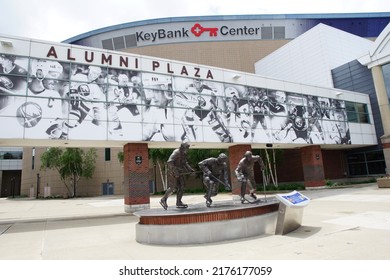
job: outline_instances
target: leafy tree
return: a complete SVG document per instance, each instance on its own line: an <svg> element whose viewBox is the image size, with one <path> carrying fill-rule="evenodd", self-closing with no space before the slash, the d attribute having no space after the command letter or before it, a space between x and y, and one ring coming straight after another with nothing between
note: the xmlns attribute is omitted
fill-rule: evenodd
<svg viewBox="0 0 390 280"><path fill-rule="evenodd" d="M124 159L124 155L123 151L119 151L121 152L118 152L117 157L119 162L123 165Z"/></svg>
<svg viewBox="0 0 390 280"><path fill-rule="evenodd" d="M96 149L92 148L86 151L79 148L67 148L64 150L57 147L51 147L41 155L41 169L52 169L57 170L61 177L61 180L67 188L68 193L71 197L75 197L78 183L81 178L92 178L95 170L95 165L97 156Z"/></svg>
<svg viewBox="0 0 390 280"><path fill-rule="evenodd" d="M188 156L187 156L189 164L194 168L194 169L199 170L198 163L203 160L211 157L215 157L216 159L220 153L224 153L227 154L227 151L222 149L190 149L188 152Z"/></svg>
<svg viewBox="0 0 390 280"><path fill-rule="evenodd" d="M260 154L263 160L265 167L263 175L264 175L265 183L267 186L271 180L273 184L277 189L278 187L277 165L282 161L283 154L283 150L278 149L274 149L270 150L268 149L265 149L261 150L254 150L254 153L259 154Z"/></svg>
<svg viewBox="0 0 390 280"><path fill-rule="evenodd" d="M173 151L173 149L149 149L149 158L152 160L153 164L159 168L159 172L163 186L163 189L166 190L168 186L167 185L167 162L169 158Z"/></svg>

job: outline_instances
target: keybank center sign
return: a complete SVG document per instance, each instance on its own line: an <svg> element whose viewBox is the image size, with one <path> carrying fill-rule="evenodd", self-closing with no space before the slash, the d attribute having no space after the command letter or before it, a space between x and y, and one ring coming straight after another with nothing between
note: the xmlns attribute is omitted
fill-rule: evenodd
<svg viewBox="0 0 390 280"><path fill-rule="evenodd" d="M204 36L208 37L229 36L252 36L261 38L261 27L249 27L245 25L242 27L231 27L224 25L220 27L209 27L203 26L199 23L195 23L189 30L183 27L181 29L173 30L168 30L161 28L153 32L143 32L145 31L136 32L136 36L137 42L151 41L155 42L162 39L177 38L190 38L190 36L201 37L204 33Z"/></svg>
<svg viewBox="0 0 390 280"><path fill-rule="evenodd" d="M205 21L181 23L175 23L151 25L143 26L139 28L132 28L128 31L130 37L131 35L137 46L181 42L200 42L211 41L242 40L266 40L291 38L297 35L296 28L292 35L290 30L286 30L286 20L274 21L259 20L247 21Z"/></svg>

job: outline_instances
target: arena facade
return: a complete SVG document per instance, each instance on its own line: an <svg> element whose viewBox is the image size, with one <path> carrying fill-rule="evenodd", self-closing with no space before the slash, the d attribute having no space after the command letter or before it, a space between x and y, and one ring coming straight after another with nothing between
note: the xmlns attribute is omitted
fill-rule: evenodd
<svg viewBox="0 0 390 280"><path fill-rule="evenodd" d="M364 40L379 44L376 40L385 40L390 13L371 13L367 14L283 15L221 16L175 18L150 20L108 27L82 34L59 43L0 35L3 68L8 55L22 69L18 74L0 73L4 81L12 81L17 88L2 87L1 123L2 179L1 197L11 193L36 195L39 187L52 194L63 194L56 172L40 170L39 155L49 146L97 147L99 156L96 175L92 180L81 182L79 195L125 194L125 205L148 204L149 185L156 186L154 172L147 159L147 149L153 147L177 147L182 140L189 140L193 148L228 148L232 169L246 149L283 149L285 158L278 171L279 182L304 182L307 187L322 187L326 180L337 180L355 176L377 176L385 173L386 160L381 137L389 132L378 135L376 127L388 127L373 109L378 103L375 94L354 88L327 86L255 74L255 68L263 59L274 56L320 24L329 26L342 32L341 38ZM348 156L353 150L366 155L365 150L376 150L374 160L364 159L355 165ZM141 155L144 160L141 170L129 163L122 167L115 156L120 151L124 151L128 163ZM369 72L374 59L371 44L365 44L361 54L367 54L360 65ZM333 65L336 70L357 60L348 56ZM37 123L29 119L26 113L38 112L42 114ZM84 111L72 106L75 99L87 106ZM39 81L37 72L43 69L46 84ZM87 81L89 73L97 75L93 82ZM356 173L356 166L366 166L365 170ZM139 191L139 184L146 186L144 191ZM283 62L275 60L275 64L283 66ZM315 69L322 69L324 65L316 65ZM332 75L337 81L337 72Z"/></svg>

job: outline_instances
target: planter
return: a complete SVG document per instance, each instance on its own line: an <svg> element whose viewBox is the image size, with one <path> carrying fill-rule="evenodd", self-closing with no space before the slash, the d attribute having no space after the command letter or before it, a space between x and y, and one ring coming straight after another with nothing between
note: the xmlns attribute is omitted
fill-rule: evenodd
<svg viewBox="0 0 390 280"><path fill-rule="evenodd" d="M377 184L379 188L390 188L390 177L387 177L383 178L377 178Z"/></svg>

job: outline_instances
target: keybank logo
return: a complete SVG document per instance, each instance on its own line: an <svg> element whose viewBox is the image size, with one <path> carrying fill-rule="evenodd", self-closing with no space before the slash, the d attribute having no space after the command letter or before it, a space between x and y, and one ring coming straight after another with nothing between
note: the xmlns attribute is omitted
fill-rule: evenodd
<svg viewBox="0 0 390 280"><path fill-rule="evenodd" d="M210 37L216 37L218 33L218 28L207 28L202 26L198 23L197 23L191 28L191 32L197 37L200 37L204 32L208 32Z"/></svg>

